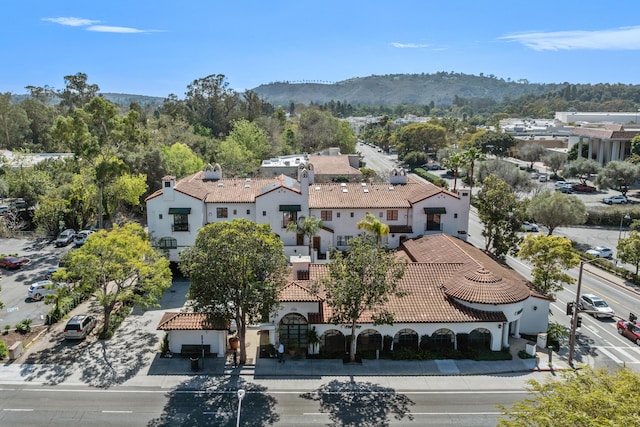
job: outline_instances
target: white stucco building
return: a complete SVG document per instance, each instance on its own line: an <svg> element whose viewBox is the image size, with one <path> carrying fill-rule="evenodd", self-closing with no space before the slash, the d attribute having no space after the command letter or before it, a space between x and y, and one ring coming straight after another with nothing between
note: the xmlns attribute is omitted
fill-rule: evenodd
<svg viewBox="0 0 640 427"><path fill-rule="evenodd" d="M154 244L166 252L171 261L178 261L180 251L194 244L199 229L208 223L241 219L247 219L260 224L268 224L283 242L286 256L301 255L312 256L313 262L325 260L331 248L346 249L348 239L361 233L356 224L370 212L391 228L384 242L390 248L397 248L403 240L425 235L445 233L465 240L468 227L470 196L469 189L461 189L454 193L428 183L410 179L403 170L392 170L387 184L357 183L314 183L314 166L308 162L299 165L297 179L282 175L276 177L250 179L224 178L219 165L209 165L202 171L179 180L171 176L164 177L160 189L147 198L147 225ZM308 242L300 235L286 230L287 225L310 215L321 219L323 224L313 243L314 253L310 255Z"/></svg>

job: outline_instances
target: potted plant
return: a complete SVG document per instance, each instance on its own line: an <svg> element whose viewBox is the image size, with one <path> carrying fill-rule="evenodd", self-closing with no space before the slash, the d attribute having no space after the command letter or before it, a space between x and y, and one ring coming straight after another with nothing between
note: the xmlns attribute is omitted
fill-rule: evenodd
<svg viewBox="0 0 640 427"><path fill-rule="evenodd" d="M316 330L315 326L311 329L306 329L306 337L308 345L308 353L312 355L319 353L319 348L320 338Z"/></svg>
<svg viewBox="0 0 640 427"><path fill-rule="evenodd" d="M234 350L238 349L239 343L239 338L235 336L234 336L230 338L229 339L229 345L232 350Z"/></svg>

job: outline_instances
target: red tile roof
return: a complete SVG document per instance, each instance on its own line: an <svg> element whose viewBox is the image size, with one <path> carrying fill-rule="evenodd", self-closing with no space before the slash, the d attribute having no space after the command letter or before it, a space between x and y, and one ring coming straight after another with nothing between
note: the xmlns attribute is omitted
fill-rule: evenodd
<svg viewBox="0 0 640 427"><path fill-rule="evenodd" d="M442 234L425 236L404 242L402 248L396 252L398 260L408 262L403 279L399 282L399 288L408 294L401 298L391 297L385 308L394 313L394 323L486 322L503 322L507 320L501 311L482 311L467 307L460 302L485 304L498 306L522 301L532 295L527 281L515 271L497 261L483 251L459 239ZM309 269L309 280L299 280L291 283L280 292L280 302L318 302L318 309L307 315L317 323L328 323L332 312L324 299L325 295L321 288L316 296L311 292L311 285L329 273L326 264L310 264ZM361 316L359 323L372 323L372 313L367 312Z"/></svg>
<svg viewBox="0 0 640 427"><path fill-rule="evenodd" d="M209 322L207 318L207 314L202 313L184 312L165 312L157 327L158 330L163 330L167 331L176 330L224 330L229 329L229 323L219 323L214 325Z"/></svg>

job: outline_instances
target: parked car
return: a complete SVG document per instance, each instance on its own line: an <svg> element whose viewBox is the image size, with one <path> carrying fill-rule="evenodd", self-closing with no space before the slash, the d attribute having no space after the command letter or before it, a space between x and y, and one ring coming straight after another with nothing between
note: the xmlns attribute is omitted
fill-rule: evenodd
<svg viewBox="0 0 640 427"><path fill-rule="evenodd" d="M73 242L76 234L76 231L72 229L66 229L60 233L54 243L56 247L60 247L65 246Z"/></svg>
<svg viewBox="0 0 640 427"><path fill-rule="evenodd" d="M3 205L1 206L0 207L0 215L2 215L11 211L11 208L8 206Z"/></svg>
<svg viewBox="0 0 640 427"><path fill-rule="evenodd" d="M638 345L640 345L640 325L624 320L617 321L617 329L619 334L626 337L634 342Z"/></svg>
<svg viewBox="0 0 640 427"><path fill-rule="evenodd" d="M548 180L548 175L546 174L539 174L539 179L538 177L539 182L547 182Z"/></svg>
<svg viewBox="0 0 640 427"><path fill-rule="evenodd" d="M607 304L605 300L598 296L593 294L583 294L580 299L579 306L580 309L589 311L595 318L602 317L613 317L615 314L613 309Z"/></svg>
<svg viewBox="0 0 640 427"><path fill-rule="evenodd" d="M74 315L67 323L64 330L63 334L65 339L83 339L96 327L97 321L95 317L91 315Z"/></svg>
<svg viewBox="0 0 640 427"><path fill-rule="evenodd" d="M573 184L572 187L573 190L579 192L594 192L597 190L596 187L591 186L586 184Z"/></svg>
<svg viewBox="0 0 640 427"><path fill-rule="evenodd" d="M90 235L94 233L94 231L90 230L82 230L77 233L74 238L74 243L76 246L80 246L84 244Z"/></svg>
<svg viewBox="0 0 640 427"><path fill-rule="evenodd" d="M537 224L525 221L522 225L522 229L527 232L538 232L539 230L539 228Z"/></svg>
<svg viewBox="0 0 640 427"><path fill-rule="evenodd" d="M27 206L26 202L22 199L15 199L11 204L12 207L17 210L22 210L27 208Z"/></svg>
<svg viewBox="0 0 640 427"><path fill-rule="evenodd" d="M65 262L61 259L56 266L50 267L47 270L45 274L45 279L51 279L54 273L58 271L59 268L63 268L65 266Z"/></svg>
<svg viewBox="0 0 640 427"><path fill-rule="evenodd" d="M574 189L573 191L572 185L568 184L560 187L556 187L556 191L559 191L566 194L570 194L573 193Z"/></svg>
<svg viewBox="0 0 640 427"><path fill-rule="evenodd" d="M68 283L55 283L50 280L44 280L31 284L28 289L27 294L27 298L33 301L37 301L42 300L45 296L54 294L58 288L68 286Z"/></svg>
<svg viewBox="0 0 640 427"><path fill-rule="evenodd" d="M617 195L615 196L603 198L603 203L610 205L615 204L627 204L628 200L626 196L622 195Z"/></svg>
<svg viewBox="0 0 640 427"><path fill-rule="evenodd" d="M29 258L12 256L6 256L4 257L0 257L0 267L7 269L17 269L30 262Z"/></svg>
<svg viewBox="0 0 640 427"><path fill-rule="evenodd" d="M597 258L611 258L613 257L613 253L612 249L607 247L601 246L597 246L593 248L586 251L586 253L591 255Z"/></svg>
<svg viewBox="0 0 640 427"><path fill-rule="evenodd" d="M569 185L569 183L563 180L559 180L555 182L554 185L556 189L559 189L568 185Z"/></svg>

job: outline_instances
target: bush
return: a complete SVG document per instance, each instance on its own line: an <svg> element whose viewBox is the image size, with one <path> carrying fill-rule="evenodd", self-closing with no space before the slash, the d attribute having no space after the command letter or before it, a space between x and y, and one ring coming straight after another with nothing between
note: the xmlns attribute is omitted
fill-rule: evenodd
<svg viewBox="0 0 640 427"><path fill-rule="evenodd" d="M8 353L8 349L4 341L0 341L0 359L2 359L6 358Z"/></svg>
<svg viewBox="0 0 640 427"><path fill-rule="evenodd" d="M423 178L437 186L448 190L448 183L441 178L428 172L422 168L414 168L413 172Z"/></svg>
<svg viewBox="0 0 640 427"><path fill-rule="evenodd" d="M9 324L5 325L4 329L3 334L6 335L8 334L11 328Z"/></svg>

